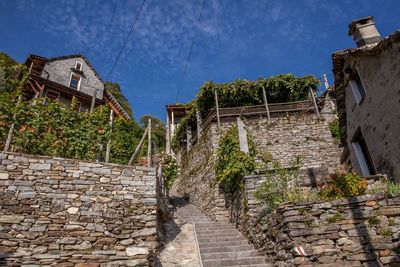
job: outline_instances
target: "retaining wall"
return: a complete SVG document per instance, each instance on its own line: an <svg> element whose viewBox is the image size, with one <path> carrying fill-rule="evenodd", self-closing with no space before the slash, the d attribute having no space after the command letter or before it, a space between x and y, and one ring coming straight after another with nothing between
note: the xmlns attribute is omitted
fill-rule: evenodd
<svg viewBox="0 0 400 267"><path fill-rule="evenodd" d="M0 154L0 264L34 266L44 265L65 266L87 266L82 263L94 263L90 266L155 266L154 254L157 244L157 217L156 176L155 169L142 167L129 167L112 164L81 162L67 159L13 154Z"/></svg>

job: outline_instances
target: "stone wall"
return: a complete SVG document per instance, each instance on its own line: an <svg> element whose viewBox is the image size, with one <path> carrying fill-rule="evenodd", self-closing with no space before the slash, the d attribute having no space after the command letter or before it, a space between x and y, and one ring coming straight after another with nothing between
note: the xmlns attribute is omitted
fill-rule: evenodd
<svg viewBox="0 0 400 267"><path fill-rule="evenodd" d="M177 181L177 188L179 193L187 196L190 198L190 202L194 204L213 219L222 220L228 218L225 208L223 193L219 192L218 186L215 185L215 173L214 171L216 159L216 151L220 135L216 125L213 125L205 130L199 141L188 153L184 154L181 161L179 178ZM226 124L224 128L228 129L230 124Z"/></svg>
<svg viewBox="0 0 400 267"><path fill-rule="evenodd" d="M346 126L347 130L346 142L349 148L350 153L349 158L354 168L361 173L361 169L359 162L352 146L352 142L359 130L360 130L368 147L372 161L377 172L386 174L399 183L400 183L400 140L398 136L400 129L399 103L400 99L400 81L398 78L400 74L400 59L399 55L400 45L400 35L397 35L397 39L386 49L379 51L375 56L354 56L349 58L347 64L351 65L355 63L361 80L366 92L366 96L361 103L357 104L349 83L345 89Z"/></svg>
<svg viewBox="0 0 400 267"><path fill-rule="evenodd" d="M391 197L387 198L381 194L375 194L328 202L302 203L296 204L286 203L275 211L263 217L246 217L245 222L249 225L242 230L259 251L277 266L382 266L396 266L400 265L399 249L400 245L400 197ZM305 253L304 257L295 251L296 246L301 246Z"/></svg>
<svg viewBox="0 0 400 267"><path fill-rule="evenodd" d="M154 252L157 245L157 210L155 169L142 167L129 167L112 164L81 162L57 158L12 154L0 154L0 265L18 265L33 266L46 265L69 266L84 266L83 263L96 263L92 266L155 266Z"/></svg>
<svg viewBox="0 0 400 267"><path fill-rule="evenodd" d="M270 153L274 161L281 161L285 166L290 164L296 156L301 156L303 168L308 170L324 170L324 176L340 164L341 149L338 144L332 137L328 125L335 117L329 101L321 111L321 119L315 113L274 113L269 123L265 117L251 117L243 118L247 132L253 139L256 144L259 155L257 162L261 163L260 156L265 152ZM224 133L236 122L236 117L223 119L219 130L215 122L205 129L200 139L192 146L190 150L182 155L180 168L181 170L177 182L179 192L190 197L190 201L210 216L220 220L229 218L227 206L232 212L232 208L227 202L215 183L215 169L216 156L219 140ZM314 184L317 175L311 172L304 176L304 183Z"/></svg>

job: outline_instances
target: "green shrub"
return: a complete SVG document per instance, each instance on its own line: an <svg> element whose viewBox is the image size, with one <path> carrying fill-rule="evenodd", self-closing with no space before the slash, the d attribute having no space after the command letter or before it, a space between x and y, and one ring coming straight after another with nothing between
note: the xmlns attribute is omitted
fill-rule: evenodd
<svg viewBox="0 0 400 267"><path fill-rule="evenodd" d="M320 196L324 199L336 199L340 198L358 196L363 194L366 192L368 185L367 181L359 175L355 173L348 173L342 169L341 171L337 171L336 173L329 176L327 181L322 187L320 192Z"/></svg>
<svg viewBox="0 0 400 267"><path fill-rule="evenodd" d="M171 188L173 184L177 177L178 172L178 168L177 163L174 157L168 154L164 154L166 155L163 155L163 165L162 172L165 179L165 186L169 189Z"/></svg>
<svg viewBox="0 0 400 267"><path fill-rule="evenodd" d="M267 211L277 208L282 202L289 200L295 200L297 194L295 190L299 190L298 185L298 177L300 166L300 157L296 157L292 164L291 168L286 168L282 166L279 162L273 162L272 166L272 170L266 170L267 174L265 180L261 184L259 188L254 192L254 196L263 203Z"/></svg>
<svg viewBox="0 0 400 267"><path fill-rule="evenodd" d="M387 181L385 185L385 193L388 195L395 197L400 195L400 184L396 183L392 181Z"/></svg>
<svg viewBox="0 0 400 267"><path fill-rule="evenodd" d="M248 136L249 149L249 153L247 153L240 151L240 146L239 142L238 129L236 125L233 125L228 131L220 140L217 152L217 160L215 169L216 175L216 182L219 184L224 186L227 194L232 194L238 190L242 185L244 176L251 174L255 170L256 164L254 159L256 152L255 146L250 136Z"/></svg>
<svg viewBox="0 0 400 267"><path fill-rule="evenodd" d="M206 82L200 87L199 92L194 100L186 105L191 107L190 111L186 114L185 118L181 121L176 131L172 145L174 149L180 148L186 137L186 127L196 132L196 107L200 110L204 120L215 107L215 96L214 92L217 91L218 95L219 108L250 106L263 104L262 88L266 89L268 103L278 103L298 101L309 99L309 87L316 91L319 80L312 76L296 77L291 73L265 78L260 78L256 81L238 80L228 83L219 84L212 82Z"/></svg>
<svg viewBox="0 0 400 267"><path fill-rule="evenodd" d="M329 128L332 135L332 137L333 137L338 140L341 138L340 129L339 121L340 120L336 119L330 123L329 124Z"/></svg>

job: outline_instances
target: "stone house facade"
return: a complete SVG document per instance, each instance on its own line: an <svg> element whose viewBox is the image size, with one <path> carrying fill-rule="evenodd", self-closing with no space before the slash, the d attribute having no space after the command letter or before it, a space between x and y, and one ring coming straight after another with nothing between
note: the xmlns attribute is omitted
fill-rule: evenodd
<svg viewBox="0 0 400 267"><path fill-rule="evenodd" d="M40 97L46 97L57 100L64 103L69 106L74 96L79 103L79 111L86 112L95 106L105 104L117 115L127 120L132 119L129 115L112 95L108 93L100 76L85 56L77 54L51 58L46 58L35 55L29 55L25 63L29 70L29 75L25 92L27 96L31 98Z"/></svg>
<svg viewBox="0 0 400 267"><path fill-rule="evenodd" d="M350 163L353 169L365 176L381 173L386 174L400 183L400 140L398 136L400 132L400 115L399 111L400 97L400 59L399 55L400 47L400 30L382 40L374 25L372 16L351 22L348 34L354 37L358 47L339 51L333 54L333 70L335 77L335 87L342 142L345 146L345 151L341 159L343 163Z"/></svg>

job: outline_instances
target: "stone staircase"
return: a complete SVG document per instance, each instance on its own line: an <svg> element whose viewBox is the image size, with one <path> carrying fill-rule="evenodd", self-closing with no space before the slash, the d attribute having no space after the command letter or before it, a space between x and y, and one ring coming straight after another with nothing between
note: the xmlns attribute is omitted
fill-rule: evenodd
<svg viewBox="0 0 400 267"><path fill-rule="evenodd" d="M265 258L259 255L257 251L248 242L244 236L232 225L226 222L213 221L193 205L186 203L182 198L174 197L172 201L176 215L189 223L193 223L194 226L200 252L202 263L204 267L236 266L259 267L273 266L265 263Z"/></svg>

